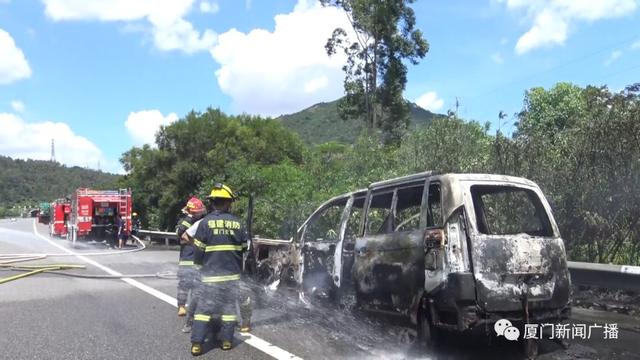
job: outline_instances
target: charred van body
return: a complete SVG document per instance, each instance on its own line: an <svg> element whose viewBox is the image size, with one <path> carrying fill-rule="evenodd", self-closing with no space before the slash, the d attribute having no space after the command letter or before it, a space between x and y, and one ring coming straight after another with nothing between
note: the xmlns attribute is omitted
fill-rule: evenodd
<svg viewBox="0 0 640 360"><path fill-rule="evenodd" d="M389 312L405 316L418 327L423 337L430 338L440 329L459 331L493 328L487 325L505 317L513 322L553 322L568 318L570 308L570 281L564 245L548 203L539 187L529 180L509 176L477 174L437 174L426 172L371 184L369 188L342 195L325 202L300 227L296 236L290 240L254 239L253 243L257 277L263 282L294 286L303 298L321 297L337 302L352 303L367 310Z"/></svg>

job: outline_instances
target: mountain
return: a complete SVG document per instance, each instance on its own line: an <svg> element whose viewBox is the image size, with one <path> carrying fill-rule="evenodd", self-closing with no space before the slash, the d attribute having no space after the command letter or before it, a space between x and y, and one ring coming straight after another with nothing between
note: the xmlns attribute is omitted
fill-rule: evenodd
<svg viewBox="0 0 640 360"><path fill-rule="evenodd" d="M32 204L40 202L50 202L58 198L70 195L79 187L87 187L111 189L117 187L117 181L121 176L78 167L68 167L59 163L50 161L14 159L0 155L0 207L18 204Z"/></svg>
<svg viewBox="0 0 640 360"><path fill-rule="evenodd" d="M316 104L299 112L287 115L283 115L277 118L287 128L299 134L302 139L308 144L318 144L330 141L336 141L344 143L353 143L362 130L364 126L361 121L351 120L346 121L340 118L338 111L338 100L330 102L324 102ZM411 127L422 126L428 126L434 118L444 117L444 115L433 113L420 107L414 103L410 103L410 117Z"/></svg>

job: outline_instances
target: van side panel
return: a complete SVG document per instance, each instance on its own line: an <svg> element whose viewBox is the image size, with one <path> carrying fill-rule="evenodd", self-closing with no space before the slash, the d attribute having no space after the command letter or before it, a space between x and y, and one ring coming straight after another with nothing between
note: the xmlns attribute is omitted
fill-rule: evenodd
<svg viewBox="0 0 640 360"><path fill-rule="evenodd" d="M353 266L352 274L358 294L367 304L379 304L379 308L385 308L407 314L416 301L416 296L422 295L424 280L424 254L422 237L424 233L423 229L410 232L367 236L356 239L355 249L356 259Z"/></svg>

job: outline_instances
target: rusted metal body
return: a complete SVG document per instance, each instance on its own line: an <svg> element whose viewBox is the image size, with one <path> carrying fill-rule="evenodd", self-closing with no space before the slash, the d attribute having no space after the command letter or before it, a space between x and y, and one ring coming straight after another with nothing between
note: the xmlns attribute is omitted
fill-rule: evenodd
<svg viewBox="0 0 640 360"><path fill-rule="evenodd" d="M258 276L262 281L295 287L305 299L327 298L337 302L351 301L368 310L404 315L415 324L435 329L462 331L484 328L499 319L505 318L515 322L552 322L568 317L570 309L570 281L564 246L549 205L538 186L527 179L498 175L474 174L437 174L426 172L371 184L369 188L342 195L325 202L300 227L295 237L289 240L254 239L253 244Z"/></svg>

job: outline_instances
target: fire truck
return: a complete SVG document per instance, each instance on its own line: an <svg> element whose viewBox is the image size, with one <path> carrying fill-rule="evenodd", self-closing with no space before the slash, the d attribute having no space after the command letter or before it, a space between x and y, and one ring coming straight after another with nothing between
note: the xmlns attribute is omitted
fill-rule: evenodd
<svg viewBox="0 0 640 360"><path fill-rule="evenodd" d="M50 210L51 212L50 204L47 202L41 202L39 205L37 213L38 222L43 224L48 225L50 221Z"/></svg>
<svg viewBox="0 0 640 360"><path fill-rule="evenodd" d="M50 235L53 236L66 237L68 232L68 222L70 218L71 212L71 203L70 199L58 199L50 205L51 212L50 231Z"/></svg>
<svg viewBox="0 0 640 360"><path fill-rule="evenodd" d="M96 190L85 188L78 188L72 199L71 228L67 237L73 242L82 239L106 240L110 237L115 238L119 219L125 221L124 229L127 233L131 234L132 223L131 219L132 211L132 197L130 189L108 190Z"/></svg>

